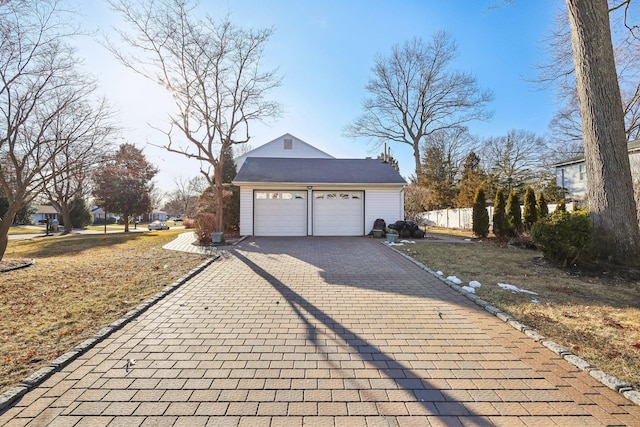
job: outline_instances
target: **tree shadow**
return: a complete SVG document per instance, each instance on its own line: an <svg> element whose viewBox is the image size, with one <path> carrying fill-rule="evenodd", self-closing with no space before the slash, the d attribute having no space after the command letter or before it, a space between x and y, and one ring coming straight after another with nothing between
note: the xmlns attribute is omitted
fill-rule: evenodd
<svg viewBox="0 0 640 427"><path fill-rule="evenodd" d="M441 421L444 425L460 425L459 417L473 417L474 425L479 426L489 426L493 424L475 413L461 402L457 402L455 398L420 376L409 367L398 361L378 347L325 312L277 278L233 248L230 253L246 265L259 276L272 286L283 298L306 327L306 340L314 346L319 354L323 355L324 359L330 362L332 369L341 370L340 365L331 360L329 352L324 349L325 344L318 337L318 328L314 325L314 321L323 325L329 330L333 331L339 339L339 345L349 347L362 361L378 370L382 377L386 378L394 384L396 389L403 390L410 394L415 401L424 408L424 413L444 417ZM344 381L352 381L355 388L360 389L366 394L366 387L358 387L358 379L352 378Z"/></svg>

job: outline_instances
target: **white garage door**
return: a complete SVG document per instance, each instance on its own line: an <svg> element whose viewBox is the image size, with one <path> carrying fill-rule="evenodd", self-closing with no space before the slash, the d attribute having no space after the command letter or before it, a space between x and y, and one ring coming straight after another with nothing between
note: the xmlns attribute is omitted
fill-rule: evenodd
<svg viewBox="0 0 640 427"><path fill-rule="evenodd" d="M318 236L356 236L364 234L364 192L360 191L313 191L313 235Z"/></svg>
<svg viewBox="0 0 640 427"><path fill-rule="evenodd" d="M259 236L307 236L307 191L254 191L254 235Z"/></svg>

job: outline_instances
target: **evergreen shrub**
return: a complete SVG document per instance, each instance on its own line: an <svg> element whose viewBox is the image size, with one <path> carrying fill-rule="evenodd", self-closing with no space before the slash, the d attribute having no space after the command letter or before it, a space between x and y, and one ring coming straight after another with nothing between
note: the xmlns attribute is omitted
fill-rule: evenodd
<svg viewBox="0 0 640 427"><path fill-rule="evenodd" d="M479 237L486 238L489 232L489 217L486 206L486 200L483 187L478 187L475 194L472 215L472 226L474 234Z"/></svg>
<svg viewBox="0 0 640 427"><path fill-rule="evenodd" d="M510 233L510 229L508 223L506 215L506 203L503 190L500 188L497 189L494 201L493 226L493 232L497 238L502 238L509 237Z"/></svg>
<svg viewBox="0 0 640 427"><path fill-rule="evenodd" d="M587 211L581 210L570 213L559 210L536 222L532 228L532 238L538 249L548 258L563 266L572 265L588 261L593 255L593 229L592 222Z"/></svg>

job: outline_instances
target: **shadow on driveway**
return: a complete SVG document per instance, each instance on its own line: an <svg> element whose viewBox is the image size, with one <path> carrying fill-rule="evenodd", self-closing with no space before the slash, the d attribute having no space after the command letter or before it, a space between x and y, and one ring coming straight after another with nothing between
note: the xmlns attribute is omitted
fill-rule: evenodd
<svg viewBox="0 0 640 427"><path fill-rule="evenodd" d="M429 413L435 415L474 417L474 426L489 426L494 425L476 414L461 403L455 401L455 397L449 395L417 374L409 367L398 361L378 347L325 312L277 278L236 250L230 252L276 289L306 327L306 338L309 343L313 344L319 354L323 354L326 360L331 361L329 352L325 351L323 341L318 339L318 329L314 323L318 322L336 334L342 345L348 347L370 366L376 368L382 376L394 382L397 389L406 391ZM358 379L352 379L354 388L364 389L358 383ZM341 370L339 365L333 361L332 365L334 369ZM459 425L459 420L452 420L453 425ZM443 419L444 425L450 425ZM371 402L377 400L372 396Z"/></svg>

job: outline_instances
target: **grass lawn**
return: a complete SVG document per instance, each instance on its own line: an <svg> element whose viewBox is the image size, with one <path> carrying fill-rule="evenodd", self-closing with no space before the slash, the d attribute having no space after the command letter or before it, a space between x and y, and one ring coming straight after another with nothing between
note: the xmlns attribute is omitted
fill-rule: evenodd
<svg viewBox="0 0 640 427"><path fill-rule="evenodd" d="M640 270L617 268L584 270L559 268L549 263L537 251L499 246L492 240L468 243L448 243L426 239L396 247L435 271L441 271L445 277L456 276L466 285L474 279L483 285L475 291L478 296L550 339L564 346L599 369L617 377L640 390ZM436 238L443 234L449 237L469 238L471 234L429 229L427 234ZM512 292L499 288L498 283L510 284L538 294Z"/></svg>
<svg viewBox="0 0 640 427"><path fill-rule="evenodd" d="M185 230L169 230L156 232L120 234L59 236L9 242L4 260L15 258L34 258L36 263L29 267L0 274L0 381L0 393L15 385L30 374L109 324L204 261L200 255L165 250L161 247Z"/></svg>
<svg viewBox="0 0 640 427"><path fill-rule="evenodd" d="M12 226L9 230L8 234L11 235L34 234L43 234L47 231L44 226L39 227L33 226Z"/></svg>
<svg viewBox="0 0 640 427"><path fill-rule="evenodd" d="M122 224L108 224L106 227L108 232L109 231L124 231L124 225ZM89 225L84 228L88 230L99 231L104 231L105 227L104 225ZM134 224L130 224L130 229L134 229ZM145 230L146 228L146 223L144 226ZM139 227L142 224L138 224Z"/></svg>

